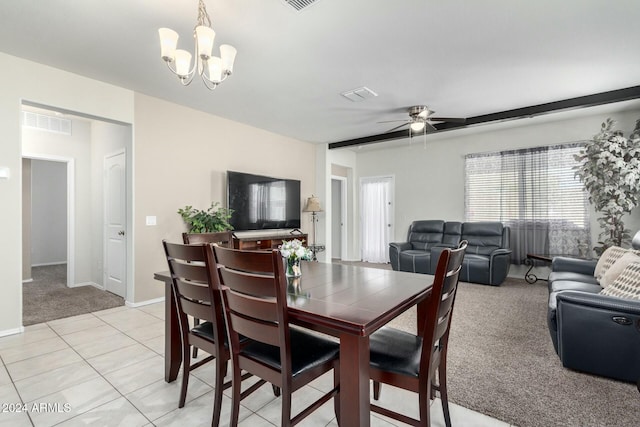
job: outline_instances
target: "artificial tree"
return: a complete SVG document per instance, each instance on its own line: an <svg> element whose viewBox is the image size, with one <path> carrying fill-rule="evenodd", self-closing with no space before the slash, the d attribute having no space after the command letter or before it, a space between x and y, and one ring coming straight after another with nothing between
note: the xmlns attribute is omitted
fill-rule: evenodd
<svg viewBox="0 0 640 427"><path fill-rule="evenodd" d="M640 120L636 121L636 125L629 137L625 137L621 131L614 129L615 121L609 117L602 125L599 133L595 135L575 157L579 164L575 167L576 175L584 185L589 195L589 200L594 207L601 215L597 220L602 230L599 236L598 246L593 249L599 256L607 248L611 246L622 246L630 241L630 230L626 229L622 217L632 211L640 202Z"/></svg>

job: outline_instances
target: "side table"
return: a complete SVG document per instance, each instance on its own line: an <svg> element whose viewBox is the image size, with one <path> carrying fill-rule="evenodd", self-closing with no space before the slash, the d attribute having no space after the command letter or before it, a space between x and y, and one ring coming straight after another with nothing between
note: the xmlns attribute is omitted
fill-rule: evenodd
<svg viewBox="0 0 640 427"><path fill-rule="evenodd" d="M531 273L536 261L540 261L545 262L550 264L554 257L566 257L578 259L588 260L592 259L592 257L567 254L537 254L527 253L526 258L524 261L525 266L526 265L530 267L525 274L525 281L532 284L540 280L544 281L548 281L548 279L538 278L535 274Z"/></svg>
<svg viewBox="0 0 640 427"><path fill-rule="evenodd" d="M308 248L312 251L313 255L312 257L312 261L317 261L317 253L325 250L325 245L314 244L312 245L308 245Z"/></svg>
<svg viewBox="0 0 640 427"><path fill-rule="evenodd" d="M544 279L538 278L535 274L531 273L535 263L533 262L536 260L551 263L553 258L551 255L543 255L533 254L527 253L526 258L524 261L525 265L529 266L529 268L525 274L524 278L526 282L532 284L540 280L548 280Z"/></svg>

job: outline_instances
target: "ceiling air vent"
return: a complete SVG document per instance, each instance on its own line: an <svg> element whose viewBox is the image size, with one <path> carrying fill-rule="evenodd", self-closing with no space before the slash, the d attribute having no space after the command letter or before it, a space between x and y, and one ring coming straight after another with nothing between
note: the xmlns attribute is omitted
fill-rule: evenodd
<svg viewBox="0 0 640 427"><path fill-rule="evenodd" d="M319 0L283 0L284 3L290 6L296 10L297 11L301 11L311 5L318 1Z"/></svg>
<svg viewBox="0 0 640 427"><path fill-rule="evenodd" d="M24 127L61 134L71 135L71 120L37 113L26 111L22 111L22 124Z"/></svg>
<svg viewBox="0 0 640 427"><path fill-rule="evenodd" d="M353 102L360 102L378 96L378 94L374 92L370 89L366 87L363 87L341 93L342 96L348 99Z"/></svg>

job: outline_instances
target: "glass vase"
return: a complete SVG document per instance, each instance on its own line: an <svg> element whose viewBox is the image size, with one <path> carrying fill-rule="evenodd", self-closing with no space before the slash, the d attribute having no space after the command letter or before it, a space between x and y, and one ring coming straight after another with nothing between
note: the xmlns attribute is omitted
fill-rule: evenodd
<svg viewBox="0 0 640 427"><path fill-rule="evenodd" d="M297 277L301 276L300 259L291 257L287 259L286 277Z"/></svg>

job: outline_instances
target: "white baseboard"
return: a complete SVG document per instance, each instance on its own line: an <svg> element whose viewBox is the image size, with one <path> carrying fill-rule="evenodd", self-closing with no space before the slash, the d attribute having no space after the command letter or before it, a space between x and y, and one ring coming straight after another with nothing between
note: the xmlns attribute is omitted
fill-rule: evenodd
<svg viewBox="0 0 640 427"><path fill-rule="evenodd" d="M83 282L74 284L68 286L69 288L73 288L85 286L92 286L97 288L101 290L105 290L105 288L101 285L98 284L94 282Z"/></svg>
<svg viewBox="0 0 640 427"><path fill-rule="evenodd" d="M65 261L62 261L58 262L42 263L36 264L32 264L31 267L49 266L60 265L65 265L68 263Z"/></svg>
<svg viewBox="0 0 640 427"><path fill-rule="evenodd" d="M22 280L22 283L28 283L33 282L33 278L28 278L30 279L26 279Z"/></svg>
<svg viewBox="0 0 640 427"><path fill-rule="evenodd" d="M24 332L24 326L20 326L19 328L12 329L1 331L0 332L0 337L2 337L12 335L19 334Z"/></svg>
<svg viewBox="0 0 640 427"><path fill-rule="evenodd" d="M132 308L136 308L161 302L164 302L165 298L166 297L162 297L149 300L148 300L135 303L133 302L125 301L125 305L128 307Z"/></svg>

